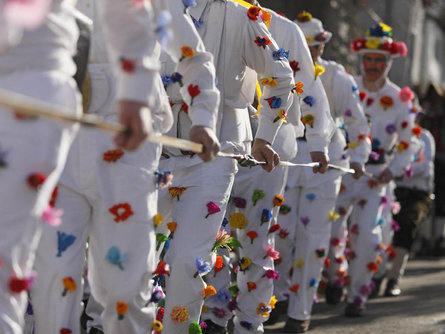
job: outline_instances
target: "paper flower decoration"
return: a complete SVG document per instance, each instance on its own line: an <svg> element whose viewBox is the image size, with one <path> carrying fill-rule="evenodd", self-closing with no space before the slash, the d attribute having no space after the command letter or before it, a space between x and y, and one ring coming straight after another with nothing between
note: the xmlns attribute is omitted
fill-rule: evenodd
<svg viewBox="0 0 445 334"><path fill-rule="evenodd" d="M240 261L239 264L241 272L242 271L244 271L248 269L252 263L251 259L247 257L243 257Z"/></svg>
<svg viewBox="0 0 445 334"><path fill-rule="evenodd" d="M121 253L118 247L114 246L111 246L106 255L106 260L112 264L117 266L119 269L124 270L123 263L125 261L128 259L128 255L126 254Z"/></svg>
<svg viewBox="0 0 445 334"><path fill-rule="evenodd" d="M212 251L215 252L216 252L218 248L226 248L229 250L231 250L232 249L231 244L231 239L232 239L230 235L228 235L226 230L220 230L217 234L216 238Z"/></svg>
<svg viewBox="0 0 445 334"><path fill-rule="evenodd" d="M299 290L300 285L299 284L295 284L290 287L289 288L290 291L294 293L297 293Z"/></svg>
<svg viewBox="0 0 445 334"><path fill-rule="evenodd" d="M244 229L246 228L247 220L243 213L233 213L229 218L230 225L234 228Z"/></svg>
<svg viewBox="0 0 445 334"><path fill-rule="evenodd" d="M254 238L255 240L258 236L258 233L256 231L250 230L252 231L248 231L246 234L250 239L250 243L253 244Z"/></svg>
<svg viewBox="0 0 445 334"><path fill-rule="evenodd" d="M272 44L272 43L269 38L265 36L266 37L261 37L257 36L254 42L256 43L258 47L264 47L262 48L266 49L266 46Z"/></svg>
<svg viewBox="0 0 445 334"><path fill-rule="evenodd" d="M190 106L194 105L193 104L194 98L200 94L201 92L198 85L196 85L190 84L187 89L189 94L191 98Z"/></svg>
<svg viewBox="0 0 445 334"><path fill-rule="evenodd" d="M179 61L181 61L185 59L185 58L189 58L193 57L195 53L194 49L188 46L184 46L182 47L181 48L181 53L182 55Z"/></svg>
<svg viewBox="0 0 445 334"><path fill-rule="evenodd" d="M374 273L377 272L378 266L376 262L369 262L367 265L367 269L372 272Z"/></svg>
<svg viewBox="0 0 445 334"><path fill-rule="evenodd" d="M281 226L279 224L276 224L272 225L269 229L268 234L274 233L275 232L281 229Z"/></svg>
<svg viewBox="0 0 445 334"><path fill-rule="evenodd" d="M120 159L124 154L124 151L120 149L113 149L115 150L110 150L106 151L103 155L103 160L107 162L113 163Z"/></svg>
<svg viewBox="0 0 445 334"><path fill-rule="evenodd" d="M158 213L156 213L153 218L153 222L155 227L159 226L163 221L163 217L162 214Z"/></svg>
<svg viewBox="0 0 445 334"><path fill-rule="evenodd" d="M196 0L182 0L184 7L184 14L186 13L189 7L192 7L196 5Z"/></svg>
<svg viewBox="0 0 445 334"><path fill-rule="evenodd" d="M323 66L319 65L316 62L314 68L315 79L321 75L325 72L325 68Z"/></svg>
<svg viewBox="0 0 445 334"><path fill-rule="evenodd" d="M284 121L282 122L287 123L287 114L286 110L282 109L277 113L277 117L274 118L273 122L277 122L279 120Z"/></svg>
<svg viewBox="0 0 445 334"><path fill-rule="evenodd" d="M169 190L169 192L172 197L172 198L176 198L179 202L180 199L180 197L184 192L186 189L187 191L187 187L170 187Z"/></svg>
<svg viewBox="0 0 445 334"><path fill-rule="evenodd" d="M267 279L271 279L278 280L279 278L279 273L277 271L270 269L268 269L263 276L264 277L269 278Z"/></svg>
<svg viewBox="0 0 445 334"><path fill-rule="evenodd" d="M257 201L264 198L265 196L264 192L261 190L256 189L253 193L252 198L251 197L254 206L256 205Z"/></svg>
<svg viewBox="0 0 445 334"><path fill-rule="evenodd" d="M284 239L288 236L290 232L285 229L281 228L278 235L279 235L280 238Z"/></svg>
<svg viewBox="0 0 445 334"><path fill-rule="evenodd" d="M216 259L214 266L214 268L215 274L220 271L225 267L225 265L223 261L223 257L221 256L217 256Z"/></svg>
<svg viewBox="0 0 445 334"><path fill-rule="evenodd" d="M309 222L310 222L310 218L306 216L300 218L300 222L306 227Z"/></svg>
<svg viewBox="0 0 445 334"><path fill-rule="evenodd" d="M211 285L206 286L203 290L203 294L204 298L215 295L216 293L216 289Z"/></svg>
<svg viewBox="0 0 445 334"><path fill-rule="evenodd" d="M292 92L294 92L298 95L300 95L305 92L304 91L303 87L304 87L303 83L300 81L298 81L295 85L293 89L292 88Z"/></svg>
<svg viewBox="0 0 445 334"><path fill-rule="evenodd" d="M128 304L124 302L120 301L119 301L117 302L116 303L116 311L118 315L118 319L121 320L123 320L126 313L127 313L128 309Z"/></svg>
<svg viewBox="0 0 445 334"><path fill-rule="evenodd" d="M128 73L132 73L135 71L136 67L136 65L134 61L126 58L121 57L120 60L121 67L122 71Z"/></svg>
<svg viewBox="0 0 445 334"><path fill-rule="evenodd" d="M288 59L289 53L289 52L282 48L281 48L277 50L272 52L273 59L277 61L282 61L280 60Z"/></svg>
<svg viewBox="0 0 445 334"><path fill-rule="evenodd" d="M271 311L271 307L270 306L265 304L266 303L259 303L259 304L256 310L257 310L257 314L265 318L269 316Z"/></svg>
<svg viewBox="0 0 445 334"><path fill-rule="evenodd" d="M394 102L392 98L389 96L382 96L379 101L380 105L384 108L384 110L388 109L394 106Z"/></svg>
<svg viewBox="0 0 445 334"><path fill-rule="evenodd" d="M250 281L246 282L246 283L248 291L249 292L256 289L257 287L256 283L251 281Z"/></svg>
<svg viewBox="0 0 445 334"><path fill-rule="evenodd" d="M264 86L269 86L274 87L278 84L277 83L276 79L272 77L267 77L269 78L264 78L260 79L260 83Z"/></svg>
<svg viewBox="0 0 445 334"><path fill-rule="evenodd" d="M63 293L62 291L62 296L66 296L68 293L72 293L73 292L77 289L77 285L75 281L72 277L64 277L62 280L62 281L64 288Z"/></svg>
<svg viewBox="0 0 445 334"><path fill-rule="evenodd" d="M197 258L195 262L196 264L197 270L195 274L192 276L195 278L199 275L204 275L212 270L210 263L205 261L201 258Z"/></svg>
<svg viewBox="0 0 445 334"><path fill-rule="evenodd" d="M132 210L131 205L128 203L121 203L116 205L115 205L109 209L110 213L115 216L114 220L116 223L126 221L130 216L134 214Z"/></svg>
<svg viewBox="0 0 445 334"><path fill-rule="evenodd" d="M309 125L312 129L314 124L315 118L312 114L308 114L302 117L302 123L306 125Z"/></svg>
<svg viewBox="0 0 445 334"><path fill-rule="evenodd" d="M324 248L320 248L322 249L317 249L316 248L315 253L318 258L321 258L325 256L326 252Z"/></svg>
<svg viewBox="0 0 445 334"><path fill-rule="evenodd" d="M289 64L294 73L295 76L295 73L301 70L299 66L299 62L298 62L294 60L292 62L291 60Z"/></svg>
<svg viewBox="0 0 445 334"><path fill-rule="evenodd" d="M279 214L285 215L289 213L291 211L291 207L288 207L290 206L284 204L284 205L281 206L279 210Z"/></svg>
<svg viewBox="0 0 445 334"><path fill-rule="evenodd" d="M206 214L205 218L208 218L209 215L215 214L221 211L218 205L215 203L211 201L206 204L208 211L207 216Z"/></svg>
<svg viewBox="0 0 445 334"><path fill-rule="evenodd" d="M263 209L262 212L261 217L261 221L260 225L264 225L262 224L269 222L272 217L271 211L267 209Z"/></svg>
<svg viewBox="0 0 445 334"><path fill-rule="evenodd" d="M65 232L57 231L58 243L58 250L57 257L61 257L62 256L62 252L66 251L67 248L73 244L76 239L76 236L64 233Z"/></svg>
<svg viewBox="0 0 445 334"><path fill-rule="evenodd" d="M274 260L279 258L279 254L280 254L278 251L274 250L273 245L269 245L266 250L266 255L262 258L265 259L268 257Z"/></svg>
<svg viewBox="0 0 445 334"><path fill-rule="evenodd" d="M295 261L294 264L294 266L298 268L302 268L303 267L305 263L304 259L300 258L300 259Z"/></svg>

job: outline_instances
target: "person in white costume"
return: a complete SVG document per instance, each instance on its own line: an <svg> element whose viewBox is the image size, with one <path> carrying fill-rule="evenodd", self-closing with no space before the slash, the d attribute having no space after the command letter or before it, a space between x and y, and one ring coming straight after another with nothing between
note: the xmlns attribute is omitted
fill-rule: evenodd
<svg viewBox="0 0 445 334"><path fill-rule="evenodd" d="M103 306L102 321L104 333L146 333L160 325L155 320L154 303L150 302L152 275L156 266L154 224L157 218L157 170L161 149L160 145L146 142L135 152L127 151L140 143L131 138L121 137L116 140L117 148L113 145L108 134L82 128L71 150L59 184L55 207L64 210L64 221L58 228L45 229L35 265L39 275L32 293L36 323L36 333L79 333L82 291L82 277L86 242L89 237L88 262L88 278L93 297ZM202 93L195 101L197 108L191 111L206 120L213 118L217 108L219 95L214 84L215 74L211 55L207 53L190 19L184 15L184 7L181 1L173 0L169 4L169 11L158 13L151 7L158 4L121 1L86 1L79 2L79 8L94 20L91 55L88 73L91 81L91 100L87 112L108 120L120 119L131 127L134 117L149 118L150 113L139 108L148 105L152 111L148 124L156 132L165 132L171 125L171 113L167 100L161 97L162 81L158 72L159 65L155 31L161 39L169 34L166 18L173 12L176 35L165 47L179 63L178 68L184 75L184 81L188 84L199 82ZM204 144L206 152L201 156L206 160L210 159L217 148L217 141L211 138L209 147L206 135L213 136L210 131L195 140ZM116 115L115 109L121 106L123 100L135 107L132 113ZM113 46L106 51L104 39L114 40ZM187 50L182 49L187 42ZM113 73L110 65L115 65Z"/></svg>
<svg viewBox="0 0 445 334"><path fill-rule="evenodd" d="M218 87L221 93L220 110L214 126L224 152L245 154L250 152L252 136L247 107L253 100L256 77L249 69L258 72L263 86L263 98L260 102L262 106L258 119L258 129L251 154L258 160L268 162L266 169L270 171L278 161L278 156L271 148L277 132L286 117L296 125L299 116L291 106L293 99L291 92L294 86L293 74L288 61L288 52L277 45L267 30L270 15L255 5L247 8L240 4L229 1L199 0L196 6L188 10L208 51L212 52L217 69ZM226 209L237 167L234 162L226 158L217 158L209 164L202 164L200 160L169 149L164 149L164 158L159 165L174 173L173 186L160 197L160 211L167 222L175 222L177 226L164 259L170 266L170 275L167 280L164 325L163 334L186 333L191 323L199 320L203 298L203 289L208 288L201 277L210 271L215 259L212 249ZM193 121L187 117L186 108L192 101L184 101L177 93L178 83L166 81L168 94L173 105L175 124L171 134L182 138ZM213 307L206 310L222 318L227 311L220 307ZM172 74L171 64L167 61L164 67L164 75ZM228 297L228 291L217 291L221 301ZM215 330L209 326L203 331L211 333ZM264 304L269 304L270 300L264 300Z"/></svg>
<svg viewBox="0 0 445 334"><path fill-rule="evenodd" d="M372 289L371 278L376 271L381 260L378 255L385 250L382 240L382 226L385 222L381 212L386 205L386 186L396 176L402 175L412 162L414 154L419 146L415 134L414 122L415 112L411 103L414 94L408 87L401 89L387 78L393 57L406 55L407 49L403 42L392 41L392 28L382 22L368 30L365 38L356 39L351 45L351 50L360 54L360 63L362 75L355 78L363 100L365 114L371 123L372 152L366 165L366 171L374 176L355 180L349 176L343 177L341 191L337 201L337 212L341 215L332 225L331 249L329 254L330 266L326 271L326 278L329 282L326 291L327 300L336 303L341 297L341 289L349 281L347 305L344 315L352 317L364 315L365 304ZM346 226L348 217L351 217L348 240L351 248L344 252L347 239ZM347 260L349 260L349 269L347 270Z"/></svg>
<svg viewBox="0 0 445 334"><path fill-rule="evenodd" d="M395 190L395 194L401 206L401 210L394 218L400 228L395 231L392 244L394 248L395 256L387 275L388 280L385 288L384 295L389 297L401 295L401 290L399 286L399 280L403 275L416 234L419 225L425 221L431 208L432 196L434 192L434 171L435 141L431 134L427 129L418 127L417 134L420 134L422 149L415 157L411 168L405 173L404 177L396 180L397 187ZM420 112L416 122L423 115Z"/></svg>
<svg viewBox="0 0 445 334"><path fill-rule="evenodd" d="M72 125L57 123L44 118L28 117L17 110L15 114L5 106L0 105L0 172L1 198L0 211L2 215L0 226L0 334L21 334L24 326L24 316L27 300L27 291L31 288L35 275L32 270L37 246L40 238L42 223L52 224L59 214L47 205L63 169L70 145L76 132ZM64 108L74 115L80 112L80 99L74 79L75 67L72 57L75 51L78 30L67 1L55 0L42 10L41 22L31 29L24 29L21 41L15 40L14 45L3 43L0 54L0 90L21 94ZM5 8L2 3L0 12L0 21L2 21ZM16 11L16 16L21 19L22 11ZM23 11L28 6L23 3Z"/></svg>
<svg viewBox="0 0 445 334"><path fill-rule="evenodd" d="M238 270L237 277L238 294L236 299L237 307L234 311L234 315L235 333L263 333L262 323L267 320L270 310L261 308L273 297L273 278L268 276L274 271L274 260L280 260L279 255L273 250L275 236L280 233L277 223L278 212L283 202L283 196L287 175L287 167L278 166L269 174L260 169L241 168L236 176L231 195L233 199L227 217L231 220L238 215L246 217L246 225L236 229L238 238L242 245L239 251L239 256L252 262L247 270ZM302 116L313 115L315 122L306 128L306 135L314 162L318 160L317 156L328 162L327 149L335 125L330 116L328 102L320 80L315 75L313 63L302 32L294 23L268 9L262 9L271 14L268 30L279 46L289 51L289 60L293 69L295 82L302 86L297 93L299 97L293 101L296 108L302 103ZM288 124L283 124L272 147L279 153L281 159L289 161L295 156L297 147L295 138L304 134L304 125L300 122L298 127ZM205 312L201 318L214 322L222 327L226 327L228 317L218 318L213 312ZM221 277L224 281L223 274L216 273L214 280L211 274L207 282L219 287L218 294L227 291L230 281L219 285L216 281ZM207 308L218 307L226 307L219 297L205 303ZM256 202L250 200L254 195L263 193L265 195ZM304 102L313 98L312 105ZM257 1L246 1L253 4ZM227 315L231 315L230 309Z"/></svg>
<svg viewBox="0 0 445 334"><path fill-rule="evenodd" d="M293 333L305 332L309 328L312 306L329 246L331 223L335 216L335 202L339 191L342 172L330 171L321 176L312 175L301 169L294 168L289 171L288 187L285 196L289 212L279 216L278 222L284 232L276 240L276 249L280 252L282 261L276 266L281 278L275 283L275 293L280 305L270 322L276 321L282 305L288 301L287 313L288 317L284 330ZM327 61L321 58L325 45L331 38L332 34L324 29L321 21L315 18L308 12L300 13L296 22L303 32L310 50L316 69L325 69L320 79L328 97L331 114L338 126L329 146L329 158L332 163L345 167L350 167L356 171L354 177L360 177L363 173L363 166L370 152L369 128L359 98L357 85L351 76L347 74L342 66L332 61ZM308 150L309 141L298 140L299 150L294 162L303 163L311 161ZM347 146L343 129L348 133L349 149L345 150Z"/></svg>

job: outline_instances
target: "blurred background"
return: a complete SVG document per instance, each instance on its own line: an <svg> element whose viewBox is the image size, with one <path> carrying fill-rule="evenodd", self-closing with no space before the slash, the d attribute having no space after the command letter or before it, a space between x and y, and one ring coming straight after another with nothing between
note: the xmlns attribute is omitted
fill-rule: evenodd
<svg viewBox="0 0 445 334"><path fill-rule="evenodd" d="M382 21L393 27L393 38L398 41L404 41L408 47L408 57L395 59L389 78L401 87L410 86L417 94L426 114L422 125L430 130L436 141L436 175L435 179L436 189L435 211L431 221L429 247L445 253L445 238L444 234L445 216L445 0L284 0L258 0L263 7L270 8L286 16L291 20L295 20L298 13L304 10L308 11L315 17L321 19L327 29L333 33L333 38L326 46L323 58L335 60L345 66L347 70L353 74L358 73L357 56L349 52L349 45L352 40L363 36L366 29L376 23Z"/></svg>

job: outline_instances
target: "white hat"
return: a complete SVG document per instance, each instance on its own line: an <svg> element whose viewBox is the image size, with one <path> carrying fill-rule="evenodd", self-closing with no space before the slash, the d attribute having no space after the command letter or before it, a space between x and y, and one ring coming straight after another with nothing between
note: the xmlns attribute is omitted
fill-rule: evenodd
<svg viewBox="0 0 445 334"><path fill-rule="evenodd" d="M382 22L381 22L367 30L364 38L358 38L351 43L351 51L356 53L363 54L369 52L377 53L381 53L393 57L399 57L397 56L405 57L407 53L407 48L405 42L397 42L393 41L392 37L393 35L392 28Z"/></svg>
<svg viewBox="0 0 445 334"><path fill-rule="evenodd" d="M318 19L312 17L312 15L308 12L303 12L297 15L297 20L293 21L297 23L302 30L305 36L307 42L309 46L313 46L328 43L332 37L332 33L324 29L322 22Z"/></svg>

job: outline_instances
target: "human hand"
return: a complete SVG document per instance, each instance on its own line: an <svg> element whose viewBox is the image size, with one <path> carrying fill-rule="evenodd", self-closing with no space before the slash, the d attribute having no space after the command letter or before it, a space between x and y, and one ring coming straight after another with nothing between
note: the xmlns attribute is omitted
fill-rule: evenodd
<svg viewBox="0 0 445 334"><path fill-rule="evenodd" d="M329 158L326 153L319 151L313 151L315 152L310 152L310 157L311 155L312 162L318 162L320 166L313 167L313 172L316 173L320 173L322 174L326 172L328 167L329 159Z"/></svg>
<svg viewBox="0 0 445 334"><path fill-rule="evenodd" d="M261 162L268 162L265 165L261 165L264 170L270 172L279 164L280 160L279 155L276 153L268 142L260 138L256 138L253 145L252 150L252 156L257 160Z"/></svg>
<svg viewBox="0 0 445 334"><path fill-rule="evenodd" d="M202 144L203 145L203 149L202 153L198 153L198 156L205 162L211 161L217 154L219 152L220 148L219 140L217 138L214 132L211 128L203 126L195 125L190 130L189 137L191 141Z"/></svg>

